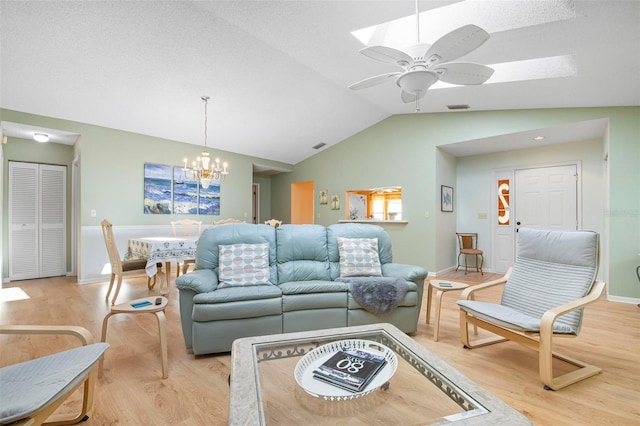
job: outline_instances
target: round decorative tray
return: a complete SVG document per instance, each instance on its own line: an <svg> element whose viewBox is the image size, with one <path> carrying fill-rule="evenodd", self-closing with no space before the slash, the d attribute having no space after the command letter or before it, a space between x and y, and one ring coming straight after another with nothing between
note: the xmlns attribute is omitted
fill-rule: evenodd
<svg viewBox="0 0 640 426"><path fill-rule="evenodd" d="M298 361L294 371L296 382L310 395L328 400L346 400L361 397L370 393L385 385L396 372L398 362L395 353L384 345L373 341L357 339L351 339L337 341L323 345L311 351ZM346 347L365 350L385 357L386 364L363 390L358 392L351 392L314 378L313 371L325 362L337 352Z"/></svg>

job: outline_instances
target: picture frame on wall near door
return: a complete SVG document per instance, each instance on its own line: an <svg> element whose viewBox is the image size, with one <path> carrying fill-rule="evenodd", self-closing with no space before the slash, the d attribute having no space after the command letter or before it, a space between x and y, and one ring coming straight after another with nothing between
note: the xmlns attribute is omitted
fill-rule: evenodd
<svg viewBox="0 0 640 426"><path fill-rule="evenodd" d="M445 185L441 185L441 212L453 212L453 188Z"/></svg>

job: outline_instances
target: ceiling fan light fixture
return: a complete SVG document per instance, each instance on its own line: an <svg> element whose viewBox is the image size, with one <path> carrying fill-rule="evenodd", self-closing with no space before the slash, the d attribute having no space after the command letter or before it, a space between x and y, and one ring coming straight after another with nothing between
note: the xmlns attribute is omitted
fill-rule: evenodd
<svg viewBox="0 0 640 426"><path fill-rule="evenodd" d="M438 80L438 74L429 70L417 70L407 72L401 75L397 78L396 83L405 92L413 94L418 94L424 92Z"/></svg>
<svg viewBox="0 0 640 426"><path fill-rule="evenodd" d="M34 133L33 138L36 141L41 143L45 143L49 141L50 139L48 134L42 133Z"/></svg>

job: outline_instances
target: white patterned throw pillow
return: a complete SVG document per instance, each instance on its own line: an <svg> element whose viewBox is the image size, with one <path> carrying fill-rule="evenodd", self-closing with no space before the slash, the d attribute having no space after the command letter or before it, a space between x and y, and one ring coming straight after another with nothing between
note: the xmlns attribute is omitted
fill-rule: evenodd
<svg viewBox="0 0 640 426"><path fill-rule="evenodd" d="M340 262L340 277L359 276L382 276L381 267L378 252L378 238L351 238L337 237Z"/></svg>
<svg viewBox="0 0 640 426"><path fill-rule="evenodd" d="M270 276L269 263L269 243L260 243L258 244L245 244L219 245L219 288L238 286L267 285L271 284L269 280Z"/></svg>

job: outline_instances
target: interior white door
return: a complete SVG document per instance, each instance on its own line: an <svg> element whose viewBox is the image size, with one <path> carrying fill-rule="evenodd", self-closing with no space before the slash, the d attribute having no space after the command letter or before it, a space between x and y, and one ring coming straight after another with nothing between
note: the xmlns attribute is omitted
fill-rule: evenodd
<svg viewBox="0 0 640 426"><path fill-rule="evenodd" d="M39 262L38 255L39 251L38 226L38 164L9 162L9 178L8 182L9 190L8 198L9 208L8 216L9 226L9 280L16 280L37 278L39 273Z"/></svg>
<svg viewBox="0 0 640 426"><path fill-rule="evenodd" d="M515 172L515 209L516 231L521 227L538 228L562 230L578 230L578 176L576 164L517 170Z"/></svg>
<svg viewBox="0 0 640 426"><path fill-rule="evenodd" d="M39 239L40 277L60 276L66 274L66 167L62 166L44 165L40 166L39 180L40 198L39 207Z"/></svg>
<svg viewBox="0 0 640 426"><path fill-rule="evenodd" d="M9 280L17 280L66 275L66 167L31 163L9 162L9 257Z"/></svg>

